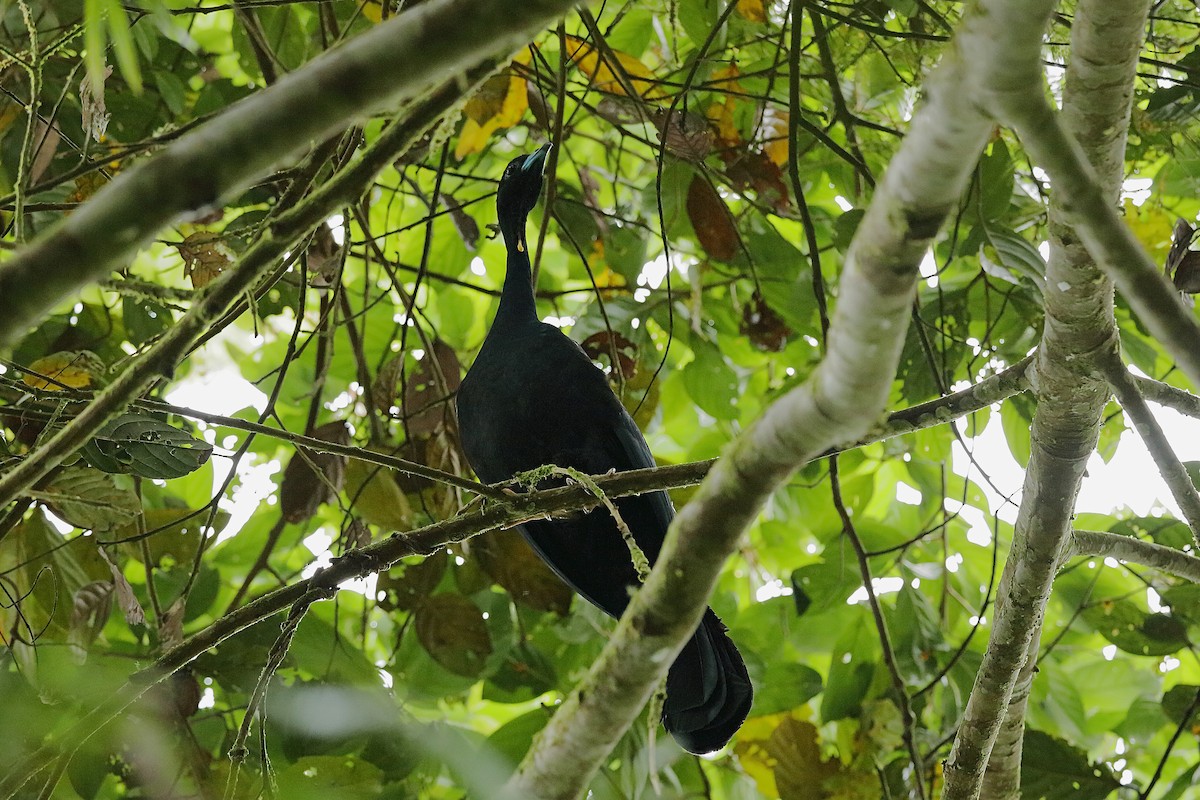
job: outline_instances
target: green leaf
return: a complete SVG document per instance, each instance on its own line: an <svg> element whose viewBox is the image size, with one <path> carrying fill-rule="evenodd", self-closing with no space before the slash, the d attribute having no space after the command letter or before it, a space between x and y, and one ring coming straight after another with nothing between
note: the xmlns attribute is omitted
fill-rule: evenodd
<svg viewBox="0 0 1200 800"><path fill-rule="evenodd" d="M1107 765L1089 763L1086 752L1044 732L1030 729L1025 733L1021 766L1021 796L1043 800L1104 800L1121 785Z"/></svg>
<svg viewBox="0 0 1200 800"><path fill-rule="evenodd" d="M860 615L855 623L844 630L831 656L831 664L821 705L821 719L827 722L857 716L863 703L867 699L867 690L873 679L876 667L873 631L869 631L865 619Z"/></svg>
<svg viewBox="0 0 1200 800"><path fill-rule="evenodd" d="M130 522L141 512L141 504L135 492L126 486L120 485L113 476L87 467L76 466L67 468L58 474L50 485L41 490L28 492L31 496L45 503L60 517L75 527L99 531L107 531Z"/></svg>
<svg viewBox="0 0 1200 800"><path fill-rule="evenodd" d="M383 771L366 761L351 755L339 756L305 756L283 770L278 775L279 796L295 800L327 800L332 797L341 800L366 800L379 796L382 789Z"/></svg>
<svg viewBox="0 0 1200 800"><path fill-rule="evenodd" d="M144 478L159 479L177 478L199 469L212 454L212 445L191 436L154 417L131 413L121 415L103 427L82 451L94 467L107 473L131 473Z"/></svg>
<svg viewBox="0 0 1200 800"><path fill-rule="evenodd" d="M720 351L713 344L694 336L691 343L695 358L684 367L683 379L689 395L701 409L713 417L728 420L737 418L739 389L737 376Z"/></svg>

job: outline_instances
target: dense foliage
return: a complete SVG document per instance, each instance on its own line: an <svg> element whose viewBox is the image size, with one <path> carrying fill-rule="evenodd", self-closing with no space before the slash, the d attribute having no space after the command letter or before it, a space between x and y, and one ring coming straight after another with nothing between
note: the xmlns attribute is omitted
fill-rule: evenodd
<svg viewBox="0 0 1200 800"><path fill-rule="evenodd" d="M955 3L896 0L816 4L678 0L610 4L573 14L497 71L324 224L308 232L189 350L160 365L161 378L79 452L8 504L0 518L0 774L8 772L159 655L264 593L300 582L351 549L453 518L476 499L457 439L452 396L493 315L505 261L491 198L506 160L553 140L550 188L530 223L542 317L559 324L604 366L662 465L711 460L777 397L806 380L821 359L847 247L962 10ZM967 456L983 427L999 425L1016 462L1028 462L1034 403L1016 377L1002 399L957 420L934 404L910 434L880 423L877 436L806 466L770 498L710 601L746 657L757 691L752 716L729 749L711 758L689 758L646 722L630 730L592 785L593 797L917 797L915 783L936 788L987 640L996 585L1011 542L1017 485L993 485L986 451ZM602 647L612 622L572 595L512 531L494 531L406 559L315 604L280 637L280 616L269 616L205 652L37 778L45 797L461 797L501 782ZM18 1L0 4L0 217L4 251L17 250L133 165L396 11L377 2ZM1163 572L1082 555L1064 563L1047 608L1026 727L1022 783L1029 797L1183 796L1192 779L1200 671L1191 642L1200 621L1195 585ZM174 325L213 280L271 232L276 213L328 181L404 112L351 127L225 204L171 227L108 280L64 301L0 361L0 471L39 454L48 437ZM1020 363L1042 340L1048 181L1009 131L997 129L926 264L889 410L935 401ZM1154 258L1165 261L1175 220L1200 213L1194 5L1156 3L1135 95L1125 174L1138 180L1124 216ZM1165 513L1136 517L1114 496L1115 513L1079 515L1075 526L1189 548L1189 527ZM1117 320L1126 358L1146 376L1187 388L1172 362L1118 297ZM1057 92L1072 14L1066 7L1048 32L1047 72ZM1099 455L1118 459L1124 416L1110 405L1100 434Z"/></svg>

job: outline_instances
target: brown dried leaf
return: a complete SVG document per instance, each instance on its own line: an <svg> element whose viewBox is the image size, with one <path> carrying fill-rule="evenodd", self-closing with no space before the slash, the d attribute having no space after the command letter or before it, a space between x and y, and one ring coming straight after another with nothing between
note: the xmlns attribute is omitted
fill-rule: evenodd
<svg viewBox="0 0 1200 800"><path fill-rule="evenodd" d="M706 178L698 174L693 179L689 188L686 204L688 215L698 240L711 259L729 263L738 253L740 240L731 213L717 191Z"/></svg>
<svg viewBox="0 0 1200 800"><path fill-rule="evenodd" d="M438 339L434 341L432 357L427 353L409 376L406 382L402 411L406 418L406 428L410 437L428 436L445 429L452 413L450 399L461 383L461 365L453 348Z"/></svg>
<svg viewBox="0 0 1200 800"><path fill-rule="evenodd" d="M467 250L472 253L476 251L480 235L480 229L478 224L451 195L442 192L441 201L446 208Z"/></svg>
<svg viewBox="0 0 1200 800"><path fill-rule="evenodd" d="M793 332L780 316L769 306L761 294L756 291L749 302L743 307L743 318L741 324L741 332L748 337L755 346L762 350L776 352L783 350Z"/></svg>
<svg viewBox="0 0 1200 800"><path fill-rule="evenodd" d="M573 592L541 559L519 533L509 530L486 533L472 540L472 552L477 555L484 570L517 601L534 609L553 612L564 617L569 608Z"/></svg>
<svg viewBox="0 0 1200 800"><path fill-rule="evenodd" d="M651 116L668 151L679 158L696 163L703 161L714 150L716 135L707 118L697 113L676 111L671 116L668 124L668 111L661 109L655 109Z"/></svg>
<svg viewBox="0 0 1200 800"><path fill-rule="evenodd" d="M326 453L319 453L302 448L298 448L285 469L280 486L280 505L283 519L290 523L298 523L309 519L322 504L334 500L343 483L347 457ZM339 419L318 427L308 434L312 437L340 445L349 444L350 434L347 424Z"/></svg>
<svg viewBox="0 0 1200 800"><path fill-rule="evenodd" d="M615 351L620 373L623 379L627 380L632 379L638 370L637 353L637 348L635 344L621 333L607 330L603 330L590 335L579 344L590 359L611 362Z"/></svg>
<svg viewBox="0 0 1200 800"><path fill-rule="evenodd" d="M110 581L94 581L81 587L73 593L73 606L67 639L77 662L81 664L85 662L88 649L103 629L111 612L114 584Z"/></svg>
<svg viewBox="0 0 1200 800"><path fill-rule="evenodd" d="M185 275L190 278L194 288L199 289L205 287L235 260L235 254L229 246L221 240L219 234L209 231L196 231L174 245L184 260Z"/></svg>
<svg viewBox="0 0 1200 800"><path fill-rule="evenodd" d="M343 246L338 244L330 227L322 223L315 230L306 253L308 261L309 284L317 288L330 286L336 280L340 266Z"/></svg>
<svg viewBox="0 0 1200 800"><path fill-rule="evenodd" d="M434 660L449 671L467 677L476 677L481 673L493 649L490 634L480 609L468 598L455 594L440 594L426 599L415 610L415 624L418 640Z"/></svg>
<svg viewBox="0 0 1200 800"><path fill-rule="evenodd" d="M387 611L396 610L412 610L434 591L439 584L448 564L448 554L444 549L434 553L415 563L402 563L379 575L377 590L384 596L379 601L380 607Z"/></svg>

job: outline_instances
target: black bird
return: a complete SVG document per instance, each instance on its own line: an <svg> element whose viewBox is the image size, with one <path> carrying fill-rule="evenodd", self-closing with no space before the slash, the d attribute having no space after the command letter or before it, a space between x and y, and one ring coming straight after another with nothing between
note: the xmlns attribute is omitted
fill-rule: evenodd
<svg viewBox="0 0 1200 800"><path fill-rule="evenodd" d="M532 154L511 160L500 179L497 202L499 224L507 249L507 271L495 320L456 397L461 442L469 463L481 480L494 484L543 465L552 464L594 474L655 466L655 462L641 432L612 391L605 376L574 341L537 317L525 229L527 217L540 196L549 144ZM752 699L752 689L743 660L717 616L708 608L699 627L669 670L662 723L683 749L693 753L710 752L724 746L746 718ZM563 519L531 521L520 527L524 536L544 560L580 595L615 618L620 616L629 602L629 589L639 583L629 550L608 511L600 509ZM657 557L675 510L665 492L659 491L615 501L622 517L651 564Z"/></svg>

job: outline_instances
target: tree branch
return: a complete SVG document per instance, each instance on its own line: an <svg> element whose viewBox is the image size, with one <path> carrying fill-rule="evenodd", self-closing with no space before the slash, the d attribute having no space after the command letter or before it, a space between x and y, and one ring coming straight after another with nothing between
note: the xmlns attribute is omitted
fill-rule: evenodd
<svg viewBox="0 0 1200 800"><path fill-rule="evenodd" d="M1196 582L1200 582L1200 559L1173 548L1115 533L1079 530L1072 530L1062 561L1080 556L1111 557L1118 560L1133 563L1152 568Z"/></svg>
<svg viewBox="0 0 1200 800"><path fill-rule="evenodd" d="M531 0L517 4L495 0L430 0L362 34L349 44L326 53L246 101L234 105L211 122L180 138L156 157L123 173L85 204L0 268L0 345L10 344L46 315L51 308L130 257L156 230L189 213L216 206L307 146L371 112L423 96L443 81L496 55L508 55L574 6L574 0Z"/></svg>
<svg viewBox="0 0 1200 800"><path fill-rule="evenodd" d="M1120 360L1115 356L1102 364L1106 376L1124 410L1129 416L1147 448L1191 529L1194 541L1200 543L1200 497L1186 469L1177 456L1161 427L1151 412L1139 389L1139 385Z"/></svg>

